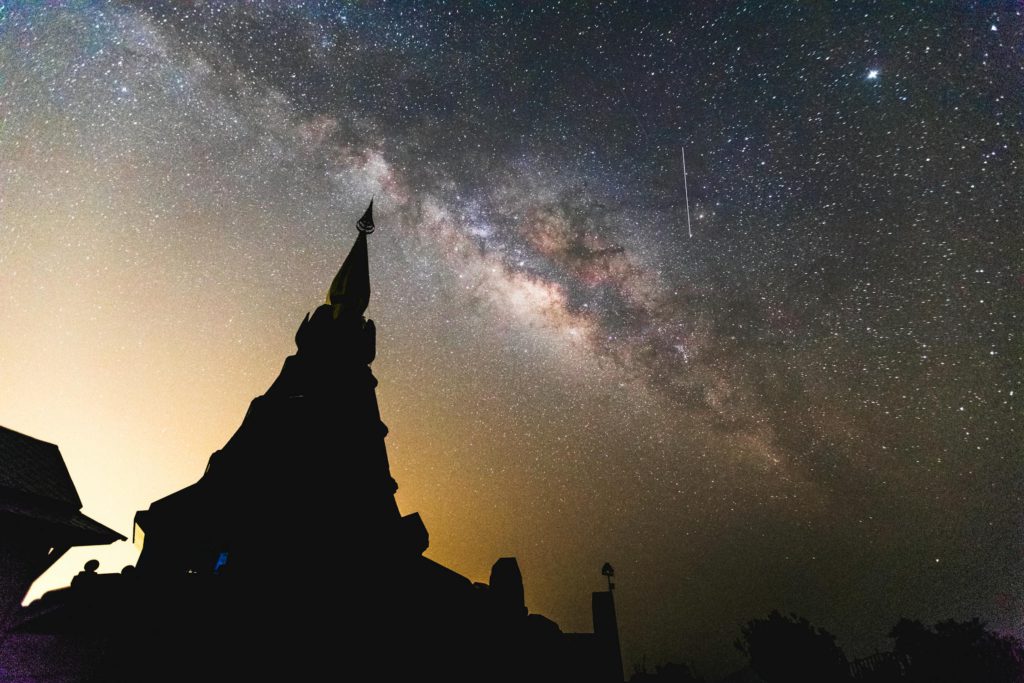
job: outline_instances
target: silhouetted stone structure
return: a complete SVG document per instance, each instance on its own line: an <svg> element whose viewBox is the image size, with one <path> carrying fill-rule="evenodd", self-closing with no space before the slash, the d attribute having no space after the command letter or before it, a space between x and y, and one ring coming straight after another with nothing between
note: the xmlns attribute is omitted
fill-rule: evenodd
<svg viewBox="0 0 1024 683"><path fill-rule="evenodd" d="M612 589L605 592L593 592L592 597L592 606L594 637L598 642L598 655L602 660L600 667L602 671L613 672L621 672L623 667L622 662L616 615ZM610 677L604 680L616 680Z"/></svg>
<svg viewBox="0 0 1024 683"><path fill-rule="evenodd" d="M354 680L622 681L617 629L610 592L594 594L595 634L563 634L553 621L527 613L520 570L514 558L500 558L492 571L490 585L477 584L423 556L429 536L419 515L399 513L384 440L388 431L380 417L370 365L375 356L375 327L363 317L370 295L366 235L373 230L372 206L360 220L357 240L330 288L327 300L302 322L296 335L297 352L285 360L281 373L265 394L253 400L240 427L223 448L212 455L198 482L155 502L135 517L135 539L143 548L135 571L110 576L85 571L70 588L51 593L24 610L18 636L0 654L0 666L17 667L25 681L55 670L41 655L55 642L64 646L62 677L46 680L102 681L311 680L344 675Z"/></svg>

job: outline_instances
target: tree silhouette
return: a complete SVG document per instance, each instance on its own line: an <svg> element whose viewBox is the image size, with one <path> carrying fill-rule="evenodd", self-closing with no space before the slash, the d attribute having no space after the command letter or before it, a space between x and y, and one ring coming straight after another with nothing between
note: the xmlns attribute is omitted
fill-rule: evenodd
<svg viewBox="0 0 1024 683"><path fill-rule="evenodd" d="M960 622L949 620L937 623L932 629L919 622L901 619L891 631L890 637L894 639L894 652L909 659L909 666L905 680L914 682L943 683L973 683L981 680L987 683L1018 683L1024 679L1024 646L1015 638L995 633L986 629L986 624L976 618L969 621Z"/></svg>
<svg viewBox="0 0 1024 683"><path fill-rule="evenodd" d="M741 628L742 638L736 641L735 646L746 655L754 672L767 683L790 683L796 681L813 681L817 683L829 683L849 680L849 665L845 654L835 642L835 636L822 629L813 627L807 620L794 614L786 617L774 610L766 619L754 619Z"/></svg>

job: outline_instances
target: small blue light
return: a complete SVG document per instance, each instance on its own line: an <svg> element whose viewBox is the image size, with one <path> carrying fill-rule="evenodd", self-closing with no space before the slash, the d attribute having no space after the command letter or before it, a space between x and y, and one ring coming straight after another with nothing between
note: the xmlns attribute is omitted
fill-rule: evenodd
<svg viewBox="0 0 1024 683"><path fill-rule="evenodd" d="M219 573L219 570L227 564L228 560L228 552L225 551L220 553L213 569L213 573L215 574Z"/></svg>

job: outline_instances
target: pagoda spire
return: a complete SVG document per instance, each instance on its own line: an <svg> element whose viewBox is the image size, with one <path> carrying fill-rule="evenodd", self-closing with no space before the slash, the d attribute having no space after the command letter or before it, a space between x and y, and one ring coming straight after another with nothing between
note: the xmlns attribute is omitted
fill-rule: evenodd
<svg viewBox="0 0 1024 683"><path fill-rule="evenodd" d="M373 203L372 199L363 215L356 223L358 235L354 244L330 286L325 302L333 307L333 315L335 319L344 316L361 317L368 305L371 291L369 279L367 242L365 237L375 229L372 213Z"/></svg>

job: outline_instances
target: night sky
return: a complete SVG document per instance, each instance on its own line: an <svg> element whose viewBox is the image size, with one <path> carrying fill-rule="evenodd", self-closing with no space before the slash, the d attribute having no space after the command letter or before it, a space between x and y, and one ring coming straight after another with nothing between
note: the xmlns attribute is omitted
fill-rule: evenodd
<svg viewBox="0 0 1024 683"><path fill-rule="evenodd" d="M427 555L478 581L500 555L519 557L529 606L571 630L590 630L589 592L603 587L602 562L614 564L625 664L688 659L708 673L737 667L739 624L778 607L832 630L851 657L871 654L900 616L933 620L979 616L998 629L1024 636L1024 418L1024 2L280 2L0 2L0 424L59 444L90 515L130 536L133 512L193 481L278 373L303 315L317 306L355 236L354 222L374 195L378 229L369 240L378 354L374 369L401 510L421 513L432 537ZM35 589L60 586L92 556L113 572L136 557L131 544L72 552ZM298 597L315 600L315 587L295 587ZM685 147L690 229L681 157Z"/></svg>

